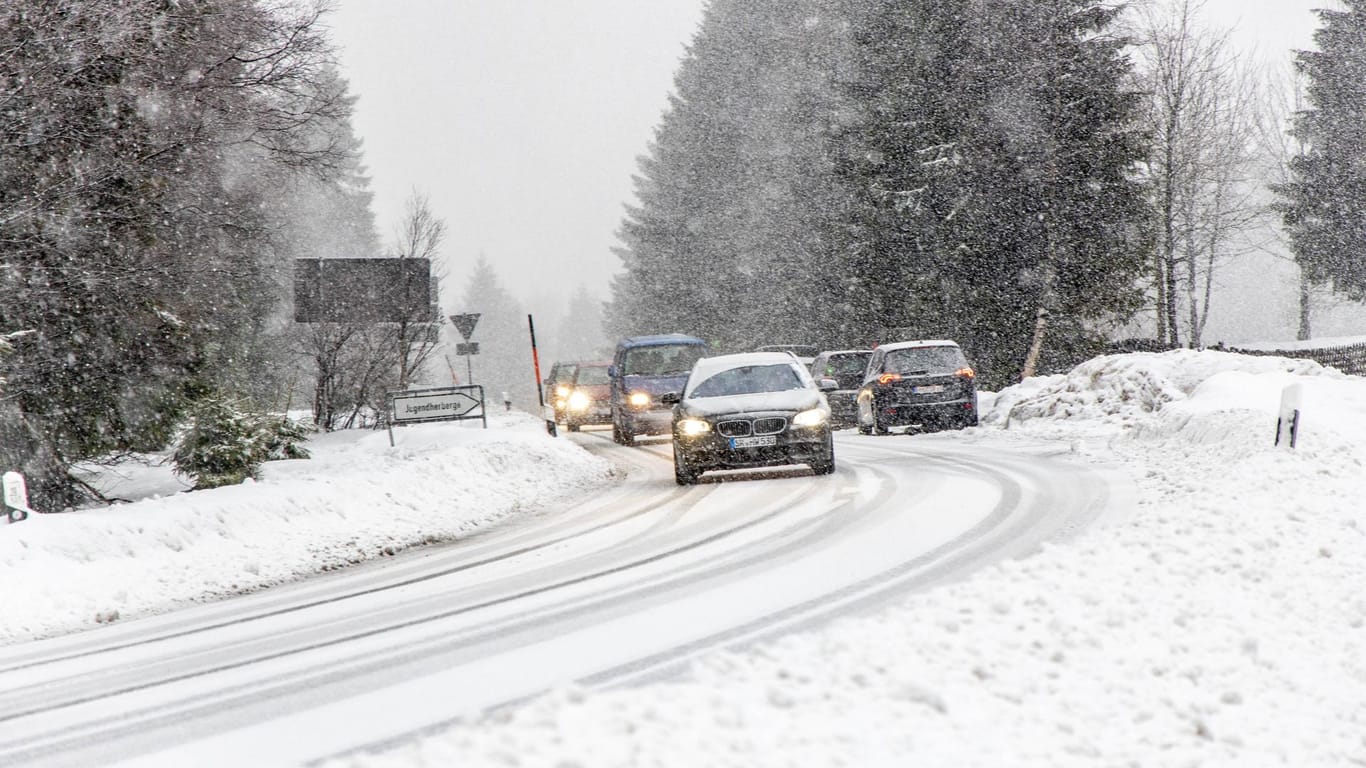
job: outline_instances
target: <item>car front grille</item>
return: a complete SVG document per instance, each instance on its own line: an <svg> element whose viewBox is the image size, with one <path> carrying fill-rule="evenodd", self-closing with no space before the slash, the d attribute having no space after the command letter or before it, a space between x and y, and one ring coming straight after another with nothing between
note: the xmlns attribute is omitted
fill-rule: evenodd
<svg viewBox="0 0 1366 768"><path fill-rule="evenodd" d="M718 423L716 428L718 433L726 437L743 437L751 434L751 424L749 421L733 420Z"/></svg>
<svg viewBox="0 0 1366 768"><path fill-rule="evenodd" d="M780 433L786 428L787 419L780 417L757 418L753 423L753 432L757 435L767 435Z"/></svg>

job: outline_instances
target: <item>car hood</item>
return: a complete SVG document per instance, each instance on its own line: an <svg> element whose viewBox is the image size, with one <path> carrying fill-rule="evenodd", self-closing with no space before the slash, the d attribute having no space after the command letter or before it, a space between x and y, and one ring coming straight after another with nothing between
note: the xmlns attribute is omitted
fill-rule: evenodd
<svg viewBox="0 0 1366 768"><path fill-rule="evenodd" d="M685 387L689 374L685 373L653 376L639 375L627 375L623 377L623 386L626 392L639 391L644 391L654 396L672 392L681 393Z"/></svg>
<svg viewBox="0 0 1366 768"><path fill-rule="evenodd" d="M703 417L735 413L779 411L801 411L824 405L824 398L820 392L809 389L797 389L788 391L687 399L682 404L682 409L686 414Z"/></svg>
<svg viewBox="0 0 1366 768"><path fill-rule="evenodd" d="M596 400L601 399L606 399L609 395L609 385L603 384L594 384L592 385L580 385L575 388L584 393L591 398Z"/></svg>

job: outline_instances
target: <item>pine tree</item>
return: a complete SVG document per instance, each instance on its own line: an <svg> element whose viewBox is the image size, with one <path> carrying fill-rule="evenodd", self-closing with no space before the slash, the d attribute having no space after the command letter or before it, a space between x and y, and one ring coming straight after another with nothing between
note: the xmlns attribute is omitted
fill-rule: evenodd
<svg viewBox="0 0 1366 768"><path fill-rule="evenodd" d="M1050 327L1056 356L1071 353L1094 335L1091 326L1132 312L1138 297L1133 285L1143 260L1138 236L1143 210L1140 189L1130 176L1144 146L1135 127L1136 98L1121 87L1129 65L1121 54L1122 42L1106 33L1117 12L1101 3L1084 0L1038 0L1014 3L921 0L873 5L855 22L856 68L845 88L845 99L859 113L833 143L843 182L853 201L836 230L845 281L847 335L885 339L889 327L901 335L957 338L996 387L1020 373L1042 331Z"/></svg>
<svg viewBox="0 0 1366 768"><path fill-rule="evenodd" d="M329 76L333 58L319 27L319 11L301 6L270 8L252 0L210 0L179 8L154 0L105 3L17 0L0 5L0 88L7 106L0 114L0 285L8 299L0 310L0 331L33 330L5 364L9 395L0 414L0 460L28 475L36 504L58 509L85 499L88 492L65 471L74 462L115 452L164 447L183 408L227 378L242 381L259 356L256 342L280 293L269 272L278 264L269 213L279 180L298 170L328 175L346 155L332 131L350 116L343 83Z"/></svg>
<svg viewBox="0 0 1366 768"><path fill-rule="evenodd" d="M456 362L456 372L462 375L462 382L483 385L489 407L501 407L502 394L506 392L518 408L534 412L538 404L535 379L526 314L505 287L491 263L481 254L467 280L458 313L479 313L480 317L472 339L479 344L479 354L470 361L473 372L473 382L463 382L464 362Z"/></svg>
<svg viewBox="0 0 1366 768"><path fill-rule="evenodd" d="M570 296L566 313L556 335L557 358L563 360L589 360L610 358L613 349L604 335L602 301L591 293L585 285L580 284Z"/></svg>
<svg viewBox="0 0 1366 768"><path fill-rule="evenodd" d="M676 77L676 91L635 180L638 205L629 208L620 232L623 272L615 281L607 320L613 335L678 331L699 335L725 348L746 349L765 342L804 340L819 329L818 314L811 310L825 294L814 267L823 257L819 222L831 203L832 175L820 137L830 117L830 81L845 33L841 17L830 10L834 3L811 0L720 0L707 7L701 27Z"/></svg>
<svg viewBox="0 0 1366 768"><path fill-rule="evenodd" d="M1296 64L1307 80L1306 96L1309 107L1296 116L1293 132L1305 150L1291 161L1291 182L1277 189L1281 196L1284 221L1291 236L1291 248L1307 280L1314 284L1331 284L1333 289L1357 300L1366 300L1366 9L1361 0L1342 0L1343 10L1318 10L1321 25L1314 37L1318 51L1299 51Z"/></svg>

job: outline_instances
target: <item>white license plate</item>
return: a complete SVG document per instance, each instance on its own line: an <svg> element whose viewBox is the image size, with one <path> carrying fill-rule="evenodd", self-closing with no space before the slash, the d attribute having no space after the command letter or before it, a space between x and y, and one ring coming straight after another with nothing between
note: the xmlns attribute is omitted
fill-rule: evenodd
<svg viewBox="0 0 1366 768"><path fill-rule="evenodd" d="M938 393L943 392L945 388L944 385L926 385L922 386L913 387L911 392L918 394Z"/></svg>
<svg viewBox="0 0 1366 768"><path fill-rule="evenodd" d="M756 436L732 438L730 442L732 448L746 448L770 446L776 445L778 438L774 435L767 435L763 436Z"/></svg>

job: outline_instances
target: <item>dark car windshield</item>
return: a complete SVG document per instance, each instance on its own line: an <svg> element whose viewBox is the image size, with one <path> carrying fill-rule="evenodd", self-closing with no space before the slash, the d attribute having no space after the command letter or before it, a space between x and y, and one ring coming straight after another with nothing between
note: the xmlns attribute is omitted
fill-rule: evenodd
<svg viewBox="0 0 1366 768"><path fill-rule="evenodd" d="M929 346L892 350L887 353L883 368L888 373L910 374L953 372L968 365L959 347L947 346Z"/></svg>
<svg viewBox="0 0 1366 768"><path fill-rule="evenodd" d="M655 345L626 349L623 362L623 375L656 375L683 374L689 372L696 361L705 355L705 347L697 344L675 344L671 345Z"/></svg>
<svg viewBox="0 0 1366 768"><path fill-rule="evenodd" d="M815 372L817 376L834 378L838 381L840 388L845 389L857 388L862 380L871 352L862 353L847 353L830 356L822 370Z"/></svg>
<svg viewBox="0 0 1366 768"><path fill-rule="evenodd" d="M578 369L576 381L576 385L605 385L609 383L608 370L606 366L583 366Z"/></svg>
<svg viewBox="0 0 1366 768"><path fill-rule="evenodd" d="M699 398L741 395L801 389L806 386L802 379L791 365L785 364L744 366L721 371L703 380L688 394L692 398Z"/></svg>

